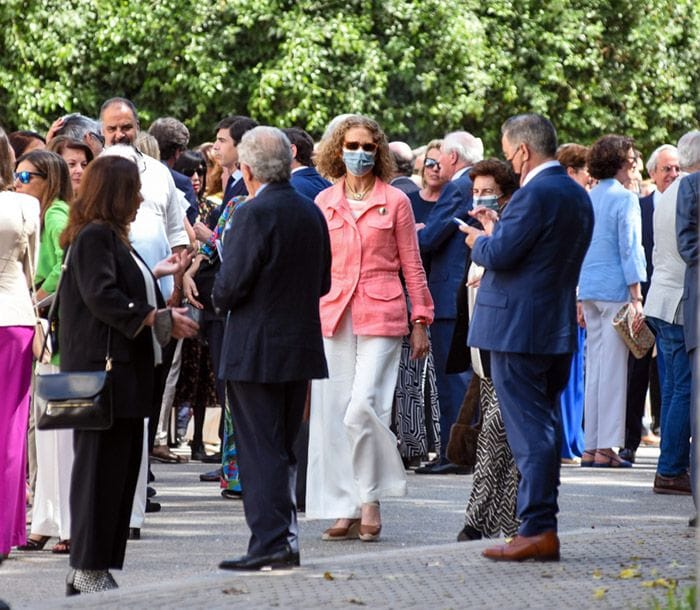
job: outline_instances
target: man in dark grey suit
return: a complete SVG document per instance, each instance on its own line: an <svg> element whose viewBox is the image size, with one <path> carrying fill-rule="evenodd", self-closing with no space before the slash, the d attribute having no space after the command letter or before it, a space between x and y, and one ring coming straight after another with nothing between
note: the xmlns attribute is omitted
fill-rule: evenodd
<svg viewBox="0 0 700 610"><path fill-rule="evenodd" d="M225 380L232 400L232 411L246 519L251 535L247 555L220 563L220 569L256 570L266 566L274 567L299 565L298 531L294 493L297 463L292 449L303 415L308 379L327 377L327 367L323 349L318 300L330 288L330 244L325 219L313 202L297 193L289 183L291 160L290 142L280 130L270 127L257 127L245 133L238 147L241 170L251 198L239 207L232 217L231 227L225 234L223 263L214 285L213 301L222 314L228 312L219 376Z"/></svg>
<svg viewBox="0 0 700 610"><path fill-rule="evenodd" d="M557 524L561 429L559 397L568 380L572 355L577 348L576 309L576 287L581 265L592 236L593 212L590 200L584 189L568 177L566 171L555 159L557 144L556 132L550 121L540 115L528 114L511 117L502 126L502 146L504 154L520 178L521 187L513 196L498 222L484 207L472 212L482 223L484 232L469 226L460 229L468 234L467 245L472 248L472 260L486 269L480 284L468 339L469 346L491 350L491 370L509 443L521 477L518 490L517 512L521 523L516 537L508 544L486 549L482 555L494 560L517 561L528 559L547 561L560 559Z"/></svg>

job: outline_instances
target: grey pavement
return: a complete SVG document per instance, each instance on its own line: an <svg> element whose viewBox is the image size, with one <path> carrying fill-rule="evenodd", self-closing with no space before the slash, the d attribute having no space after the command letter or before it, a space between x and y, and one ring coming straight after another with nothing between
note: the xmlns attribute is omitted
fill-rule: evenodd
<svg viewBox="0 0 700 610"><path fill-rule="evenodd" d="M320 542L320 534L331 522L300 519L302 568L250 574L219 571L219 560L244 553L248 536L241 501L221 499L217 485L198 482L198 474L208 469L204 464L155 465L156 485L163 512L148 515L140 541L129 541L124 571L114 571L120 590L71 598L63 597L68 558L47 552L13 552L0 568L0 598L14 608L177 608L181 607L332 608L372 607L381 608L652 608L652 599L665 599L664 581L676 580L681 588L694 583L696 559L695 531L686 525L693 508L690 497L653 495L652 484L658 449L640 449L637 466L630 470L602 470L563 466L560 493L561 563L493 564L479 554L491 541L455 543L471 485L471 476L422 476L409 473L409 495L381 503L384 526L380 543L344 542Z"/></svg>

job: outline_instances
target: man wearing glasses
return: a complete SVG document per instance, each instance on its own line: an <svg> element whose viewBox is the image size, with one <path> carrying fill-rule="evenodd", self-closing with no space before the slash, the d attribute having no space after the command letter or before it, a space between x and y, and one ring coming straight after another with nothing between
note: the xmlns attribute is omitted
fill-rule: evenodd
<svg viewBox="0 0 700 610"><path fill-rule="evenodd" d="M652 356L654 350L650 350L644 357L638 360L630 354L628 364L628 390L627 395L625 445L620 451L620 457L634 463L636 458L636 452L642 440L658 443L658 438L653 437L653 429L660 425L660 392L656 355ZM650 195L639 199L642 221L642 243L645 253L647 276L647 281L641 283L642 297L646 300L653 272L652 254L654 247L653 215L660 197L679 175L680 171L678 150L674 145L664 144L653 151L647 162L647 170L656 188ZM645 434L642 421L647 392L651 383L651 394L652 430Z"/></svg>
<svg viewBox="0 0 700 610"><path fill-rule="evenodd" d="M115 97L104 102L100 114L102 133L105 140L105 154L115 154L129 158L138 164L140 174L142 203L131 226L130 237L133 247L152 269L159 260L171 253L179 253L190 244L184 223L185 216L181 201L181 195L177 189L168 168L155 159L139 152L134 146L139 130L139 122L135 105L127 98ZM130 537L139 538L145 512L157 512L161 505L146 498L148 458L149 449L153 447L165 381L173 359L175 343L171 342L163 352L163 363L156 368L156 386L150 420L146 420L147 431L144 435L144 453L132 510ZM170 306L179 306L182 298L182 274L174 276L174 287L169 278L163 278L159 283L162 294Z"/></svg>
<svg viewBox="0 0 700 610"><path fill-rule="evenodd" d="M468 250L453 218L458 217L474 225L479 224L467 214L472 208L472 184L468 169L483 158L483 142L467 132L461 131L447 134L443 140L438 160L440 167L440 177L448 181L418 236L421 253L431 255L431 268L427 283L435 304L435 318L430 330L440 410L440 457L436 462L416 469L416 474L468 474L472 468L458 466L446 460L446 452L451 428L457 419L470 377L470 371L447 374L446 367L454 332L457 315L457 294L464 275Z"/></svg>

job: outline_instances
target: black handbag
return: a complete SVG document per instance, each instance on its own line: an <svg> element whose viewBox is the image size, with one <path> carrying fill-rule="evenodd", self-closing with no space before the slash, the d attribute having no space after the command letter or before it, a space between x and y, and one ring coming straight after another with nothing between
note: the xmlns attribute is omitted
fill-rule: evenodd
<svg viewBox="0 0 700 610"><path fill-rule="evenodd" d="M63 429L94 430L105 430L111 428L113 420L112 396L110 374L113 362L110 355L111 327L108 331L107 347L104 371L84 371L43 374L37 374L34 381L33 400L36 416L36 428L40 430ZM62 273L56 289L58 295L62 278L68 262L70 248L64 260ZM53 320L58 299L55 298L48 315L49 323Z"/></svg>

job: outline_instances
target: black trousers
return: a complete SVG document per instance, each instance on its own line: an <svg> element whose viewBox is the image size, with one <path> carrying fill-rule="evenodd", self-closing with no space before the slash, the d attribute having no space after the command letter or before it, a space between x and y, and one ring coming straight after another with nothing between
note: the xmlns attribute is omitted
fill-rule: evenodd
<svg viewBox="0 0 700 610"><path fill-rule="evenodd" d="M642 359L636 359L631 353L628 358L628 382L626 414L625 448L636 451L640 445L643 429L642 419L643 419L647 388L650 390L650 399L652 410L653 425L660 420L660 395L657 362L656 358L652 358L652 349Z"/></svg>
<svg viewBox="0 0 700 610"><path fill-rule="evenodd" d="M207 341L212 368L216 382L216 394L221 410L221 414L219 430L219 437L223 444L223 427L225 419L225 382L219 378L219 369L225 324L224 318L205 312L201 324L201 331ZM203 441L202 435L206 409L205 405L193 405L194 435L192 442L193 447L202 445Z"/></svg>
<svg viewBox="0 0 700 610"><path fill-rule="evenodd" d="M293 448L303 416L307 386L307 380L282 383L227 382L232 396L232 411L246 521L251 532L247 554L254 556L264 555L284 549L287 543L293 551L298 551L298 530L295 497L297 463Z"/></svg>
<svg viewBox="0 0 700 610"><path fill-rule="evenodd" d="M70 493L71 533L70 565L74 568L92 570L121 569L123 565L133 500L140 467L143 441L143 418L115 419L112 428L104 431L74 431L74 464L72 472Z"/></svg>

